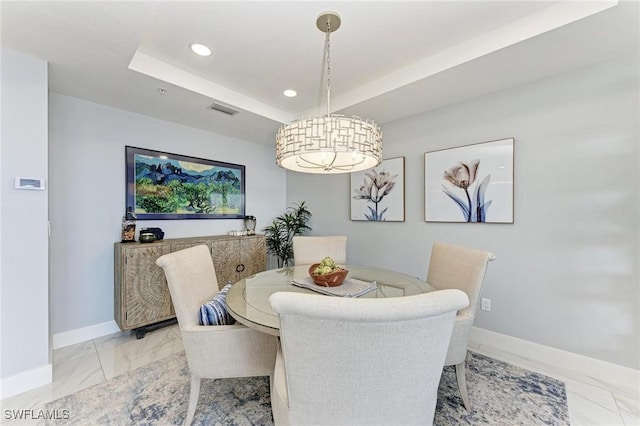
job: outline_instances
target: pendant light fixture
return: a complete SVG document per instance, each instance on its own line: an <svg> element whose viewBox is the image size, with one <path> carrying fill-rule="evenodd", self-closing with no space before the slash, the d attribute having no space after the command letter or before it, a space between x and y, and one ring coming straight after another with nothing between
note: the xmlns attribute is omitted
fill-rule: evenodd
<svg viewBox="0 0 640 426"><path fill-rule="evenodd" d="M346 117L331 113L331 80L330 35L340 27L341 19L335 12L325 12L318 17L316 24L319 30L326 33L325 40L325 55L327 83L327 114L324 116L301 119L282 126L276 134L276 162L279 166L289 170L307 173L327 174L346 173L364 170L379 165L382 158L382 133L380 128L375 122L357 117Z"/></svg>

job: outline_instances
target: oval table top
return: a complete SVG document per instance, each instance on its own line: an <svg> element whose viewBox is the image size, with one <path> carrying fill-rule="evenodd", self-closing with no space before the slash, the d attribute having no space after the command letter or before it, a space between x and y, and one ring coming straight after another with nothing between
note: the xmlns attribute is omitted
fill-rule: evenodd
<svg viewBox="0 0 640 426"><path fill-rule="evenodd" d="M317 294L324 297L337 297L335 296L324 296L314 291L291 284L294 279L305 279L309 277L308 272L309 264L265 271L240 280L231 287L226 296L226 301L229 312L238 322L262 332L274 335L279 335L279 321L278 314L270 307L269 296L274 293L281 291L287 291L311 294ZM435 290L429 284L415 277L393 271L365 266L345 265L344 268L350 270L347 279L351 278L366 281L376 281L377 289L358 297L373 298L401 297L424 293Z"/></svg>

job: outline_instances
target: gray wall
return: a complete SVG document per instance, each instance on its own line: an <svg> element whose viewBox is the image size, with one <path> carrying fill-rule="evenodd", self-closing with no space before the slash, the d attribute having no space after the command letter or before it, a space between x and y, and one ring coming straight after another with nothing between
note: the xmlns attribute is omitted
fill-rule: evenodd
<svg viewBox="0 0 640 426"><path fill-rule="evenodd" d="M14 190L14 177L26 177L47 178L47 62L5 49L1 49L1 66L2 104L0 151L1 188L0 197L0 349L0 378L4 379L25 371L47 366L50 362L49 337L49 312L47 211L48 190Z"/></svg>
<svg viewBox="0 0 640 426"><path fill-rule="evenodd" d="M2 83L1 198L0 293L2 332L2 378L49 363L49 336L113 320L113 242L120 239L120 222L124 209L124 144L243 164L247 165L247 213L257 215L259 230L293 201L307 200L313 213L313 234L347 234L349 262L386 267L425 278L431 243L439 240L492 249L499 259L490 266L482 296L492 298L492 313L480 312L475 325L486 329L638 369L638 262L639 208L638 143L638 57L625 58L557 76L422 115L384 125L385 157L406 157L406 221L401 223L370 223L349 221L349 177L285 173L274 165L273 149L54 94L49 99L49 163L47 167L46 63L3 50ZM423 155L426 151L515 136L515 225L424 223L423 218ZM223 233L242 228L241 220L193 221L140 222L139 226L160 226L172 237ZM46 176L48 172L48 191L15 191L12 186L14 176ZM47 319L47 260L50 255L51 331ZM47 255L47 195L52 233ZM15 350L28 346L30 351Z"/></svg>
<svg viewBox="0 0 640 426"><path fill-rule="evenodd" d="M496 332L633 368L639 369L639 219L639 80L638 57L634 55L556 76L383 126L385 159L405 155L406 179L406 221L398 223L353 222L349 220L349 175L319 176L289 172L287 179L287 201L307 200L313 215L313 234L344 234L348 236L348 261L355 264L377 265L425 278L431 246L436 240L493 250L498 259L489 266L482 296L492 299L492 312L479 312L475 325ZM424 222L424 152L499 139L515 137L515 224L449 224Z"/></svg>
<svg viewBox="0 0 640 426"><path fill-rule="evenodd" d="M214 134L56 94L50 94L50 145L49 156L50 178L51 268L50 281L52 335L113 320L113 243L120 240L121 218L125 211L125 146L127 145L246 165L246 213L258 217L257 229L261 229L285 209L286 173L276 166L272 148ZM165 232L165 238L225 234L229 231L245 229L243 220L192 220L138 221L138 231L141 227L160 226Z"/></svg>

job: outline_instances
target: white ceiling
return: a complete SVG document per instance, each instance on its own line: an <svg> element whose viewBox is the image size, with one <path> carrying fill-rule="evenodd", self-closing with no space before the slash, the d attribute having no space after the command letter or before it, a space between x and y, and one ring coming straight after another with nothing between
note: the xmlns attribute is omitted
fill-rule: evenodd
<svg viewBox="0 0 640 426"><path fill-rule="evenodd" d="M331 36L332 111L374 119L380 124L638 50L638 3L634 1L561 1L377 1L320 2L300 1L201 1L115 2L93 1L0 1L2 46L49 61L50 91L198 128L273 146L275 133L280 124L304 116L323 113L326 108L326 86L323 61L324 34L316 28L316 19L323 11L336 11L342 18L342 27ZM187 49L193 41L207 45L215 52L209 58L197 57ZM206 109L213 101L240 111L232 117ZM281 92L289 87L299 92L297 98L286 98Z"/></svg>

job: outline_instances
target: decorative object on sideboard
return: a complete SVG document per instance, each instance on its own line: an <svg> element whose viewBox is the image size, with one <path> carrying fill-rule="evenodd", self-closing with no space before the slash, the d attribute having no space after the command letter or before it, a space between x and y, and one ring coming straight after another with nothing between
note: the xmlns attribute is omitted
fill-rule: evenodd
<svg viewBox="0 0 640 426"><path fill-rule="evenodd" d="M271 225L263 229L266 239L267 252L277 257L278 268L280 268L291 265L293 260L293 237L297 235L303 235L311 229L307 224L313 214L307 208L305 201L301 201L294 206L290 206L284 214L274 219Z"/></svg>
<svg viewBox="0 0 640 426"><path fill-rule="evenodd" d="M357 116L347 117L331 113L331 75L330 34L338 29L341 23L340 16L334 12L324 12L317 18L316 25L319 30L325 33L325 55L327 90L327 114L319 117L304 118L284 125L278 130L276 137L276 162L280 167L299 172L323 174L347 173L364 170L379 165L382 158L382 133L380 128L374 121L364 120Z"/></svg>
<svg viewBox="0 0 640 426"><path fill-rule="evenodd" d="M165 234L160 227L151 227L149 228L145 228L141 229L140 233L151 233L155 236L155 240L161 241L159 240L163 240Z"/></svg>
<svg viewBox="0 0 640 426"><path fill-rule="evenodd" d="M135 214L133 212L132 207L128 207L126 213L122 219L122 223L121 242L126 243L135 242L136 218Z"/></svg>
<svg viewBox="0 0 640 426"><path fill-rule="evenodd" d="M256 216L245 216L244 221L246 233L246 235L255 235L256 220Z"/></svg>
<svg viewBox="0 0 640 426"><path fill-rule="evenodd" d="M245 219L245 166L134 147L125 146L126 166L126 188L127 206L132 206L138 220L167 219Z"/></svg>
<svg viewBox="0 0 640 426"><path fill-rule="evenodd" d="M154 235L153 233L146 231L141 231L139 237L139 242L142 243L150 243L156 241L155 233Z"/></svg>

